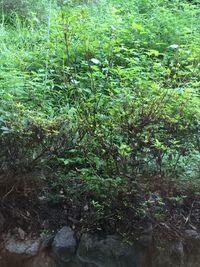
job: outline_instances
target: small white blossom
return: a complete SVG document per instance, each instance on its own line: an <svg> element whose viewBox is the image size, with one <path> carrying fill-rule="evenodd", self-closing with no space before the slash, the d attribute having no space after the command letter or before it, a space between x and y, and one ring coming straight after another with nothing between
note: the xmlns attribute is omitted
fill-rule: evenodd
<svg viewBox="0 0 200 267"><path fill-rule="evenodd" d="M172 49L176 49L180 46L176 44L173 44L168 47Z"/></svg>

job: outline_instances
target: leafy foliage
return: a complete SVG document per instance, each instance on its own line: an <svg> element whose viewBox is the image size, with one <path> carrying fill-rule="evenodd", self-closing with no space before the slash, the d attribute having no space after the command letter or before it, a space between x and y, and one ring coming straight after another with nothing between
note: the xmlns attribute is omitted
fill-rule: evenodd
<svg viewBox="0 0 200 267"><path fill-rule="evenodd" d="M3 7L0 32L1 69L0 74L0 142L1 146L0 159L1 172L17 173L35 168L46 169L55 172L55 178L49 180L51 187L57 192L64 190L67 195L76 193L77 198L83 197L82 193L87 191L94 206L100 209L99 204L106 206L105 200L109 193L114 198L129 192L127 184L131 185L134 194L141 177L161 177L171 179L188 181L199 178L199 158L200 142L199 138L200 56L200 29L199 20L200 12L198 7L185 1L135 0L122 1L118 0L107 1L103 0L96 3L62 1L48 6L46 1L39 1L39 9L35 9L32 1L6 2L0 1ZM15 18L7 16L10 9ZM43 6L48 15L43 17Z"/></svg>
<svg viewBox="0 0 200 267"><path fill-rule="evenodd" d="M32 20L38 22L41 20L44 20L48 13L49 3L49 1L45 0L38 1L36 2L32 0L0 0L0 9L1 7L0 19L3 24L6 23L14 23L16 18L17 19L22 19L24 23L28 20Z"/></svg>

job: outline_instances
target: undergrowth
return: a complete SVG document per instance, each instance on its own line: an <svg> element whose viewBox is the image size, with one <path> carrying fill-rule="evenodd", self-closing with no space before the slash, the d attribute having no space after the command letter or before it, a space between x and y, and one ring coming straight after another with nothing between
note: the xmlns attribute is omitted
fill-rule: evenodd
<svg viewBox="0 0 200 267"><path fill-rule="evenodd" d="M199 121L200 71L200 14L198 3L186 1L134 0L122 1L118 0L84 1L38 1L37 7L30 1L21 1L19 6L18 1L8 4L1 0L0 51L0 167L1 177L13 177L21 173L43 170L46 175L46 182L52 190L51 200L58 202L65 198L82 203L83 208L94 208L100 218L108 213L109 208L118 205L122 211L133 209L138 216L152 216L152 208L148 208L146 202L154 191L162 206L162 197L182 196L191 190L198 193L200 157Z"/></svg>

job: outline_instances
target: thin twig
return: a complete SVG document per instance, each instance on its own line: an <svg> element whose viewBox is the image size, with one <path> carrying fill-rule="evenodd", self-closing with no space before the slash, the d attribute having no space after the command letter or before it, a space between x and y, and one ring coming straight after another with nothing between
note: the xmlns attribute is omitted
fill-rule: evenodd
<svg viewBox="0 0 200 267"><path fill-rule="evenodd" d="M15 185L13 185L11 189L2 197L2 201L4 201L7 196L14 190Z"/></svg>
<svg viewBox="0 0 200 267"><path fill-rule="evenodd" d="M186 219L185 224L189 222L190 223L191 216L192 210L194 206L195 202L195 199L192 203L189 213Z"/></svg>

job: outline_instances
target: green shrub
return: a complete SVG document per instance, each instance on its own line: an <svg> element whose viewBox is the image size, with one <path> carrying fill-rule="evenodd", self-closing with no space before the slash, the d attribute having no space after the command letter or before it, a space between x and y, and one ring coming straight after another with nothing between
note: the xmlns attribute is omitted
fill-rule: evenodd
<svg viewBox="0 0 200 267"><path fill-rule="evenodd" d="M3 170L28 168L46 147L46 151L37 162L37 167L43 168L45 161L45 166L62 173L65 178L69 172L82 172L89 170L85 184L89 188L95 184L99 176L100 186L102 179L118 177L133 180L137 177L144 176L183 177L196 176L199 159L195 157L190 173L184 163L199 154L199 95L200 45L199 10L194 6L181 1L174 2L153 0L137 1L131 0L125 1L102 1L92 5L68 3L49 12L49 23L36 26L33 22L27 25L23 23L26 9L35 12L30 1L20 7L13 4L13 8L20 17L12 27L1 27L0 32L3 41L0 45L1 55L0 90L1 102L0 118L2 122L1 143L3 148L0 159ZM43 136L38 139L37 132ZM46 2L41 2L41 7Z"/></svg>

